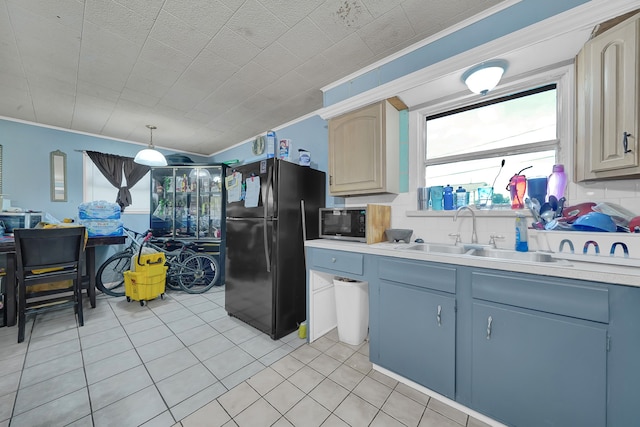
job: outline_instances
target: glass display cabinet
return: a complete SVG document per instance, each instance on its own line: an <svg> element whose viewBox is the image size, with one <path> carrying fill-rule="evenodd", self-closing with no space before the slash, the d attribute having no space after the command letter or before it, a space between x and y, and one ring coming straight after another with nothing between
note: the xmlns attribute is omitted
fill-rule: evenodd
<svg viewBox="0 0 640 427"><path fill-rule="evenodd" d="M225 202L225 189L222 181L225 175L224 164L214 165L179 165L151 168L151 204L150 229L154 237L161 241L179 240L196 242L199 250L207 252L217 257L223 274L224 270Z"/></svg>

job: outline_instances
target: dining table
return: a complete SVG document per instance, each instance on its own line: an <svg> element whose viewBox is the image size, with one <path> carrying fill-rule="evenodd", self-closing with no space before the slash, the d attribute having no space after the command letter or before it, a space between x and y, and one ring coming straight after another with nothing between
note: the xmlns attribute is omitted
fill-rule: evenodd
<svg viewBox="0 0 640 427"><path fill-rule="evenodd" d="M7 258L6 262L4 294L4 325L9 326L15 326L17 317L16 282L16 255L15 242L13 236L9 235L0 236L0 254L5 254ZM85 266L82 286L87 292L92 309L96 307L96 263L95 252L97 247L102 246L124 244L126 236L89 236L86 243L85 250Z"/></svg>

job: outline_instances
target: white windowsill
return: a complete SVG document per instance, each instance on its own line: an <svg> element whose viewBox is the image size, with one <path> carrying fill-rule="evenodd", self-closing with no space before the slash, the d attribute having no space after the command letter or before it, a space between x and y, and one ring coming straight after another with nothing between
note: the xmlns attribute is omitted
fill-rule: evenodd
<svg viewBox="0 0 640 427"><path fill-rule="evenodd" d="M513 209L479 209L471 208L477 217L511 218L515 217L518 212L528 217L532 216L530 211L527 209L511 210ZM416 211L406 211L406 217L453 217L457 210L444 210L438 211L418 210ZM463 212L458 215L469 215L469 212Z"/></svg>

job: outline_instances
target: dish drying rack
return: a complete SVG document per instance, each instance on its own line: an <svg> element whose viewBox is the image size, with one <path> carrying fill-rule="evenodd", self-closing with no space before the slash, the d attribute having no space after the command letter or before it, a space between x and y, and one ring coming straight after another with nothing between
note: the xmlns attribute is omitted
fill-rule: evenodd
<svg viewBox="0 0 640 427"><path fill-rule="evenodd" d="M591 262L604 264L640 267L640 233L597 232L538 230L529 230L532 237L536 239L539 250L550 252L553 258L582 262Z"/></svg>

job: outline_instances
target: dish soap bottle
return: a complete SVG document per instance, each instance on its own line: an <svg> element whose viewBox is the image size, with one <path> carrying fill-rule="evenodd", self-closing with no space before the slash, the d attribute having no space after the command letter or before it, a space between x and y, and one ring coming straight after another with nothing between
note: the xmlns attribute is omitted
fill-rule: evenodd
<svg viewBox="0 0 640 427"><path fill-rule="evenodd" d="M521 252L528 252L528 239L527 232L526 217L520 213L516 213L515 232L516 237L515 240L515 250Z"/></svg>

